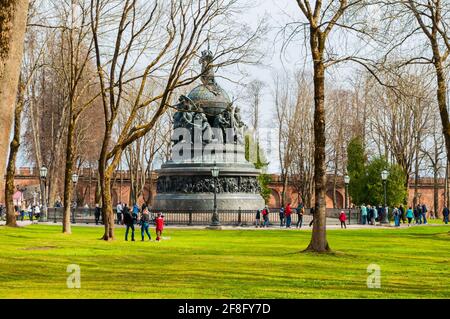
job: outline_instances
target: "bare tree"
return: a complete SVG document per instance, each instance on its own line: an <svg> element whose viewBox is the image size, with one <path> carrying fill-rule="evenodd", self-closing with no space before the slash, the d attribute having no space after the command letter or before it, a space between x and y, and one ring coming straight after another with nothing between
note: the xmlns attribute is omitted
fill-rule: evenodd
<svg viewBox="0 0 450 319"><path fill-rule="evenodd" d="M227 23L232 16L232 10L236 5L236 1L225 0L205 1L151 1L144 3L134 0L127 0L113 6L113 1L91 0L91 24L95 48L99 83L101 87L103 108L105 117L105 133L99 161L99 177L102 194L102 211L105 224L104 240L114 239L114 223L111 200L111 179L125 149L131 144L154 128L158 120L170 106L174 89L188 85L199 78L200 74L194 74L190 68L193 60L198 56L197 52L206 44L208 37L211 42L218 44L213 65L217 66L234 64L238 62L245 63L254 53L254 43L258 40L261 28L253 32L245 28L238 30ZM113 142L113 130L119 110L124 100L130 98L126 93L127 85L132 82L137 83L138 91L130 100L132 107L122 128ZM135 125L135 119L140 109L149 107L153 109L153 116L142 125ZM101 40L112 34L106 30L115 30L113 53L101 45ZM143 94L148 81L157 83L160 90L149 95ZM113 16L117 16L117 24L112 28L114 22ZM139 59L141 66L139 70L136 65Z"/></svg>
<svg viewBox="0 0 450 319"><path fill-rule="evenodd" d="M349 12L354 6L360 6L364 4L364 1L356 0L323 1L319 0L312 2L308 0L297 0L298 6L306 21L300 23L301 28L297 28L297 32L302 29L307 32L308 43L313 65L315 110L314 115L314 134L315 156L314 166L315 198L315 216L311 241L306 251L325 252L331 251L330 250L326 236L326 160L325 150L326 146L325 125L325 70L329 66L339 62L327 49L328 40L332 31L338 27L346 27L340 23L345 13ZM350 25L345 28L349 31L356 28ZM340 60L352 60L351 56Z"/></svg>
<svg viewBox="0 0 450 319"><path fill-rule="evenodd" d="M291 174L291 167L293 160L293 156L295 148L295 136L296 120L298 119L299 111L297 107L296 89L295 82L288 73L281 76L277 75L275 79L274 88L275 113L278 141L278 157L280 166L282 187L281 206L284 206L288 200L287 193L289 182L289 177Z"/></svg>
<svg viewBox="0 0 450 319"><path fill-rule="evenodd" d="M448 91L446 66L450 53L450 37L449 33L450 21L450 2L439 0L393 0L384 2L389 13L385 18L392 34L392 38L396 39L395 44L396 50L390 50L389 53L396 54L401 50L403 53L404 61L398 66L401 67L413 64L425 65L429 65L433 68L436 84L436 97L442 126L442 130L448 155L450 151L450 125L446 95ZM413 43L421 43L419 48ZM422 45L423 41L426 41L427 45Z"/></svg>
<svg viewBox="0 0 450 319"><path fill-rule="evenodd" d="M15 169L16 159L20 144L20 139L21 117L24 104L24 95L25 85L21 79L19 79L18 97L15 108L14 123L14 131L13 138L10 144L9 155L6 176L5 185L6 217L6 226L17 227L16 220L15 211L13 203L13 194L15 189L14 185Z"/></svg>
<svg viewBox="0 0 450 319"><path fill-rule="evenodd" d="M326 110L328 119L326 127L327 144L326 149L327 167L333 179L332 199L334 208L340 208L337 202L339 183L339 176L346 175L347 157L346 147L352 137L356 135L353 118L353 102L355 93L350 90L346 90L330 85L328 92L329 99L326 102Z"/></svg>
<svg viewBox="0 0 450 319"><path fill-rule="evenodd" d="M441 131L440 119L438 117L436 113L431 116L431 120L427 123L430 127L430 133L428 137L422 145L421 150L429 161L425 162L431 164L426 168L430 168L433 176L433 204L432 211L434 212L434 216L438 217L442 211L439 205L439 178L444 177L442 173L445 166L446 160L445 156L446 156L443 138Z"/></svg>
<svg viewBox="0 0 450 319"><path fill-rule="evenodd" d="M255 136L253 136L254 140L259 141L258 133L257 133L260 126L261 106L261 102L263 91L265 84L264 82L256 79L251 81L247 86L246 98L249 102L250 120Z"/></svg>
<svg viewBox="0 0 450 319"><path fill-rule="evenodd" d="M299 196L298 201L304 203L307 207L311 207L314 196L314 144L313 125L314 103L312 83L312 79L299 72L296 79L296 99L297 116L292 123L294 130L293 136L295 142L293 147L291 171L290 178L293 186Z"/></svg>

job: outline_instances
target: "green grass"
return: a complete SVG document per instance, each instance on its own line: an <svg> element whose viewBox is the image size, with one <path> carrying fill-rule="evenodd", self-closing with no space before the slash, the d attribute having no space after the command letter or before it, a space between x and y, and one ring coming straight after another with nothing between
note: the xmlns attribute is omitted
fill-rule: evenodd
<svg viewBox="0 0 450 319"><path fill-rule="evenodd" d="M166 229L164 236L169 238L161 242L123 242L124 228L116 229L117 241L105 242L98 240L102 232L102 228L86 227L73 227L73 235L62 235L58 226L34 225L16 229L0 227L0 298L450 298L450 226L416 227L398 229L328 230L329 242L336 254L321 255L298 252L307 246L311 235L310 231L268 231L226 230L222 231ZM81 289L68 289L66 285L67 274L66 267L70 264L78 264L81 268ZM374 263L381 267L381 289L367 289L367 266Z"/></svg>

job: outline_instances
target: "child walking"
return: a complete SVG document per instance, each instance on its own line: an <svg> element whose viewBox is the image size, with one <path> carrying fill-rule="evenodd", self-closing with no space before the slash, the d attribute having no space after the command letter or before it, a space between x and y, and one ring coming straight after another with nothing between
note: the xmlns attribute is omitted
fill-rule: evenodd
<svg viewBox="0 0 450 319"><path fill-rule="evenodd" d="M156 227L156 236L157 236L156 240L159 242L162 236L162 232L164 227L164 214L163 216L161 212L159 212L157 217L155 221Z"/></svg>

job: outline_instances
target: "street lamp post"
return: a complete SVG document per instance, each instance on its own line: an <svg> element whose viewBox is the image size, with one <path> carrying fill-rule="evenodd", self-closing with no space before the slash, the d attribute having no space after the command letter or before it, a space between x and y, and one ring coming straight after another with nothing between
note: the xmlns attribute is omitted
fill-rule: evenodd
<svg viewBox="0 0 450 319"><path fill-rule="evenodd" d="M347 175L344 176L345 190L345 209L348 209L349 204L348 201L348 186L350 181L350 177Z"/></svg>
<svg viewBox="0 0 450 319"><path fill-rule="evenodd" d="M386 170L383 170L381 174L382 182L383 180L384 194L384 218L383 223L389 223L388 213L387 202L387 181L389 174L390 173Z"/></svg>
<svg viewBox="0 0 450 319"><path fill-rule="evenodd" d="M218 211L217 204L217 189L218 183L219 169L215 164L213 168L211 168L211 173L213 178L214 184L214 210L212 216L211 223L209 228L214 229L220 229L221 227Z"/></svg>
<svg viewBox="0 0 450 319"><path fill-rule="evenodd" d="M346 210L349 209L348 197L348 186L350 181L350 177L347 175L344 176L345 190L345 203L344 205ZM349 216L349 225L350 223L351 218L351 214L350 210L348 210Z"/></svg>
<svg viewBox="0 0 450 319"><path fill-rule="evenodd" d="M43 210L40 219L41 222L46 221L47 221L48 213L47 193L47 177L48 169L44 166L40 168L40 177L44 184L44 188L42 197L43 197L42 203L43 207Z"/></svg>
<svg viewBox="0 0 450 319"><path fill-rule="evenodd" d="M76 187L78 180L78 174L74 173L72 175L72 180L74 187L73 185L74 199L72 213L72 223L76 223L75 218L75 212L77 204L77 194Z"/></svg>

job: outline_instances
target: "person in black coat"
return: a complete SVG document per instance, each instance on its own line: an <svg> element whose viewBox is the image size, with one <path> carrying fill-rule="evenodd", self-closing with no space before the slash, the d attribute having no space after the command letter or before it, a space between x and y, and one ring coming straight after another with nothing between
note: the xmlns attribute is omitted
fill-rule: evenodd
<svg viewBox="0 0 450 319"><path fill-rule="evenodd" d="M399 209L400 213L400 218L403 224L407 223L406 222L405 210L403 206L404 205L400 205Z"/></svg>
<svg viewBox="0 0 450 319"><path fill-rule="evenodd" d="M259 208L256 213L255 220L255 224L256 228L260 227L261 225L260 221L261 217L261 211Z"/></svg>
<svg viewBox="0 0 450 319"><path fill-rule="evenodd" d="M97 226L98 224L100 219L101 211L101 207L100 209L99 204L96 204L94 214L95 218L95 222Z"/></svg>
<svg viewBox="0 0 450 319"><path fill-rule="evenodd" d="M132 230L131 239L133 241L135 241L134 237L134 233L135 231L134 226L133 217L127 205L124 205L123 212L123 220L124 224L126 227L125 237L125 241L128 241L128 234L130 229Z"/></svg>
<svg viewBox="0 0 450 319"><path fill-rule="evenodd" d="M448 207L446 205L443 210L443 220L445 224L448 224L449 220L449 216L450 212Z"/></svg>

